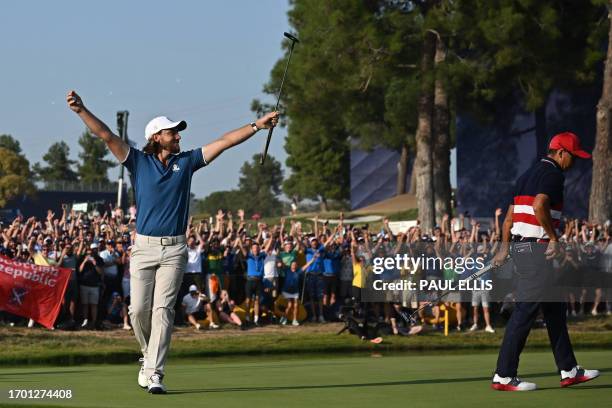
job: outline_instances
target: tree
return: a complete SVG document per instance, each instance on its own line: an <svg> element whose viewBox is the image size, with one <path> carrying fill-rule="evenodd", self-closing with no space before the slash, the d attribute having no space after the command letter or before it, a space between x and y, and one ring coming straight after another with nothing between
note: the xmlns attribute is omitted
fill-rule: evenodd
<svg viewBox="0 0 612 408"><path fill-rule="evenodd" d="M481 119L492 120L500 105L509 105L518 102L528 111L534 113L535 129L537 146L536 159L546 154L548 139L545 109L549 96L554 89L568 90L594 82L598 76L596 66L603 57L600 47L603 41L601 20L604 9L601 0L521 0L472 0L457 2L450 2L452 11L448 25L452 30L451 43L452 53L448 61L453 97L464 113L474 113Z"/></svg>
<svg viewBox="0 0 612 408"><path fill-rule="evenodd" d="M87 130L86 130L79 139L78 143L82 147L82 152L78 154L82 162L77 165L79 178L84 183L98 183L105 184L110 183L107 172L109 168L118 165L112 161L104 159L109 152L103 140L94 136Z"/></svg>
<svg viewBox="0 0 612 408"><path fill-rule="evenodd" d="M433 141L432 165L433 170L434 208L437 222L440 226L443 215L451 213L450 156L450 148L451 144L450 131L450 117L449 100L446 83L442 71L446 62L446 56L447 52L444 40L438 32L436 38L436 49L434 59L436 73L434 86Z"/></svg>
<svg viewBox="0 0 612 408"><path fill-rule="evenodd" d="M278 198L281 192L281 187L283 179L283 174L280 163L273 157L268 155L266 161L263 166L259 164L259 154L255 154L251 161L244 162L240 170L240 176L238 189L213 192L203 199L197 201L194 211L215 214L219 209L236 211L243 208L247 214L257 213L268 216L279 215L282 211L282 204Z"/></svg>
<svg viewBox="0 0 612 408"><path fill-rule="evenodd" d="M31 176L28 162L26 158L5 147L0 147L0 207L4 207L8 201L22 194L34 194L35 188L31 181Z"/></svg>
<svg viewBox="0 0 612 408"><path fill-rule="evenodd" d="M416 173L416 186L418 213L422 228L426 231L433 229L435 222L433 167L432 161L433 157L432 124L433 107L434 103L433 80L432 75L436 44L435 34L427 31L424 36L420 70L421 74L421 90L418 101L418 124L416 136L416 159L414 169Z"/></svg>
<svg viewBox="0 0 612 408"><path fill-rule="evenodd" d="M71 181L78 181L78 174L71 168L77 162L69 159L70 147L63 141L61 142L57 142L51 145L47 153L43 156L43 160L47 163L47 166L43 167L37 162L33 167L33 169L40 179L46 183L60 180Z"/></svg>
<svg viewBox="0 0 612 408"><path fill-rule="evenodd" d="M248 213L252 212L256 212L267 215L278 215L282 210L282 206L277 196L281 193L281 186L283 179L283 174L280 163L273 156L268 156L264 165L259 165L259 154L253 155L252 162L245 162L240 169L239 191L244 199L243 207Z"/></svg>
<svg viewBox="0 0 612 408"><path fill-rule="evenodd" d="M12 137L11 135L7 134L4 134L0 135L0 147L5 148L21 156L22 152L20 145L20 142Z"/></svg>
<svg viewBox="0 0 612 408"><path fill-rule="evenodd" d="M353 73L354 53L350 48L351 43L350 32L334 29L333 24L346 24L352 20L355 25L360 6L354 3L336 1L321 3L299 0L292 3L293 7L289 14L289 19L302 43L295 48L289 73L285 82L281 104L282 115L287 118L288 135L284 145L288 155L286 164L292 171L283 186L283 191L289 196L319 200L325 208L329 200L346 200L349 196L349 135L343 122L343 115L346 111L345 96L347 95L344 78ZM288 41L282 43L286 51L284 57L274 65L269 83L264 86L264 92L273 94L277 92L288 55ZM340 2L346 6L344 10L339 7ZM334 35L328 35L330 31L334 31Z"/></svg>
<svg viewBox="0 0 612 408"><path fill-rule="evenodd" d="M596 123L596 136L595 147L593 151L593 159L591 191L589 205L589 219L599 223L603 223L612 218L612 181L611 177L612 149L612 128L611 124L612 118L612 20L612 1L609 1L610 7L608 16L609 20L609 31L607 55L605 64L602 94L597 106Z"/></svg>
<svg viewBox="0 0 612 408"><path fill-rule="evenodd" d="M227 191L221 191L213 192L203 199L199 200L196 200L195 205L193 209L195 213L206 213L212 215L216 214L219 209L236 211L244 206L245 202L245 198L241 192L237 190L229 190Z"/></svg>

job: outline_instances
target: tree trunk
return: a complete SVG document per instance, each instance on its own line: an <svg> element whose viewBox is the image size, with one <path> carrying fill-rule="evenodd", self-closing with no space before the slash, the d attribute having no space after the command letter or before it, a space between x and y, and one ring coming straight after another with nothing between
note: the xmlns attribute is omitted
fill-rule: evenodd
<svg viewBox="0 0 612 408"><path fill-rule="evenodd" d="M445 88L445 84L437 73L434 86L434 107L433 150L433 180L435 209L436 221L440 226L443 214L451 214L450 157L450 117L448 95ZM446 48L442 39L438 36L436 42L436 49L434 61L436 66L436 71L445 63L446 55Z"/></svg>
<svg viewBox="0 0 612 408"><path fill-rule="evenodd" d="M327 199L323 196L320 196L320 208L321 212L327 212L329 211Z"/></svg>
<svg viewBox="0 0 612 408"><path fill-rule="evenodd" d="M396 185L396 195L406 194L406 179L408 167L409 156L408 143L403 143L401 151L400 159L398 163L398 173Z"/></svg>
<svg viewBox="0 0 612 408"><path fill-rule="evenodd" d="M408 193L414 195L416 195L416 160L412 162L411 170L410 183Z"/></svg>
<svg viewBox="0 0 612 408"><path fill-rule="evenodd" d="M597 106L596 121L596 138L593 153L592 181L589 205L589 220L599 223L603 223L612 218L612 135L611 131L612 119L612 11L608 16L610 21L608 51L605 66L602 95Z"/></svg>
<svg viewBox="0 0 612 408"><path fill-rule="evenodd" d="M533 161L537 161L539 160L547 155L548 147L549 136L547 131L546 110L548 99L546 97L541 107L536 109L534 116L535 120L536 151L536 156Z"/></svg>
<svg viewBox="0 0 612 408"><path fill-rule="evenodd" d="M433 90L433 64L435 49L435 37L433 33L427 31L424 36L421 66L421 88L418 103L418 120L416 136L416 158L415 162L416 182L416 189L418 208L418 215L423 231L428 232L435 226L435 214L433 184L432 147L432 119L434 95Z"/></svg>

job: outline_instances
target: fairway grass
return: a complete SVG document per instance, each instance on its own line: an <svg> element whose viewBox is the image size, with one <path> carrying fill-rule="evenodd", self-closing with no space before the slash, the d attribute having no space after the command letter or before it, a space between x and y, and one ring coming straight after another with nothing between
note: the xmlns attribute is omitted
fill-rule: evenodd
<svg viewBox="0 0 612 408"><path fill-rule="evenodd" d="M469 353L498 350L503 335L503 327L493 335L483 331L457 333L453 331L447 338L439 332L427 332L417 336L408 337L386 336L383 343L379 345L361 341L357 337L346 333L336 336L343 324L334 323L322 325L307 324L296 328L273 325L246 331L228 329L198 332L187 328L176 328L172 340L170 359L256 355L305 354L331 354L375 351L380 352L403 351L442 351ZM72 365L79 364L120 363L135 360L140 356L137 343L132 333L120 330L99 332L83 331L76 332L52 331L40 328L33 329L0 327L0 365L20 366L28 364ZM612 317L602 317L571 322L569 328L572 342L576 348L581 350L612 349ZM533 329L525 346L531 351L548 350L550 346L546 329Z"/></svg>
<svg viewBox="0 0 612 408"><path fill-rule="evenodd" d="M441 355L366 353L356 357L342 357L312 358L296 356L279 359L273 356L245 357L228 361L200 359L183 360L173 359L168 363L166 382L169 391L168 395L149 395L137 386L136 380L139 364L89 365L69 367L33 367L5 369L0 373L0 405L9 403L19 406L33 405L30 400L19 404L7 400L7 390L13 388L71 389L74 396L71 400L57 401L39 401L41 405L73 407L189 407L204 406L227 407L397 407L483 407L495 404L505 407L609 407L612 403L612 351L577 351L577 359L585 366L602 370L602 376L589 383L566 389L559 388L559 378L550 352L527 352L522 355L520 372L523 378L537 383L540 390L527 393L514 393L491 391L489 386L496 359L496 353Z"/></svg>

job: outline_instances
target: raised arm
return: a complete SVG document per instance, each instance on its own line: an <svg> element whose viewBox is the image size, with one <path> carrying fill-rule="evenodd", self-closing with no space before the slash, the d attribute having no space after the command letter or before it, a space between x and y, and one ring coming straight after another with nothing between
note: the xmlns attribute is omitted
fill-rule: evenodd
<svg viewBox="0 0 612 408"><path fill-rule="evenodd" d="M257 132L249 124L226 133L218 139L202 147L202 153L208 164L224 151L247 140ZM279 112L270 112L257 120L255 124L258 129L268 129L275 126L278 122Z"/></svg>
<svg viewBox="0 0 612 408"><path fill-rule="evenodd" d="M511 237L511 230L513 223L513 203L508 208L504 221L502 225L502 232L500 245L499 250L496 255L493 261L495 266L499 266L503 264L505 260L509 253L509 248Z"/></svg>
<svg viewBox="0 0 612 408"><path fill-rule="evenodd" d="M88 110L84 105L82 100L78 94L72 90L67 95L67 102L71 110L78 114L81 119L93 134L100 138L105 142L109 149L119 162L125 161L129 152L129 145L111 131L109 127Z"/></svg>
<svg viewBox="0 0 612 408"><path fill-rule="evenodd" d="M247 251L244 247L244 246L240 237L237 237L235 241L234 246L236 249L237 247L246 259L247 256Z"/></svg>

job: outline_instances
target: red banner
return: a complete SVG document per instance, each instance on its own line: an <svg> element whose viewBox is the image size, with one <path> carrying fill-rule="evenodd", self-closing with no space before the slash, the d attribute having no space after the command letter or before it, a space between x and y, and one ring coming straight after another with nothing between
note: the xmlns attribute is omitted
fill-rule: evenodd
<svg viewBox="0 0 612 408"><path fill-rule="evenodd" d="M71 268L63 268L51 266L40 266L32 264L19 262L0 256L0 309L18 315L30 318L48 328L52 327L59 313L63 298L66 289L72 272Z"/></svg>

